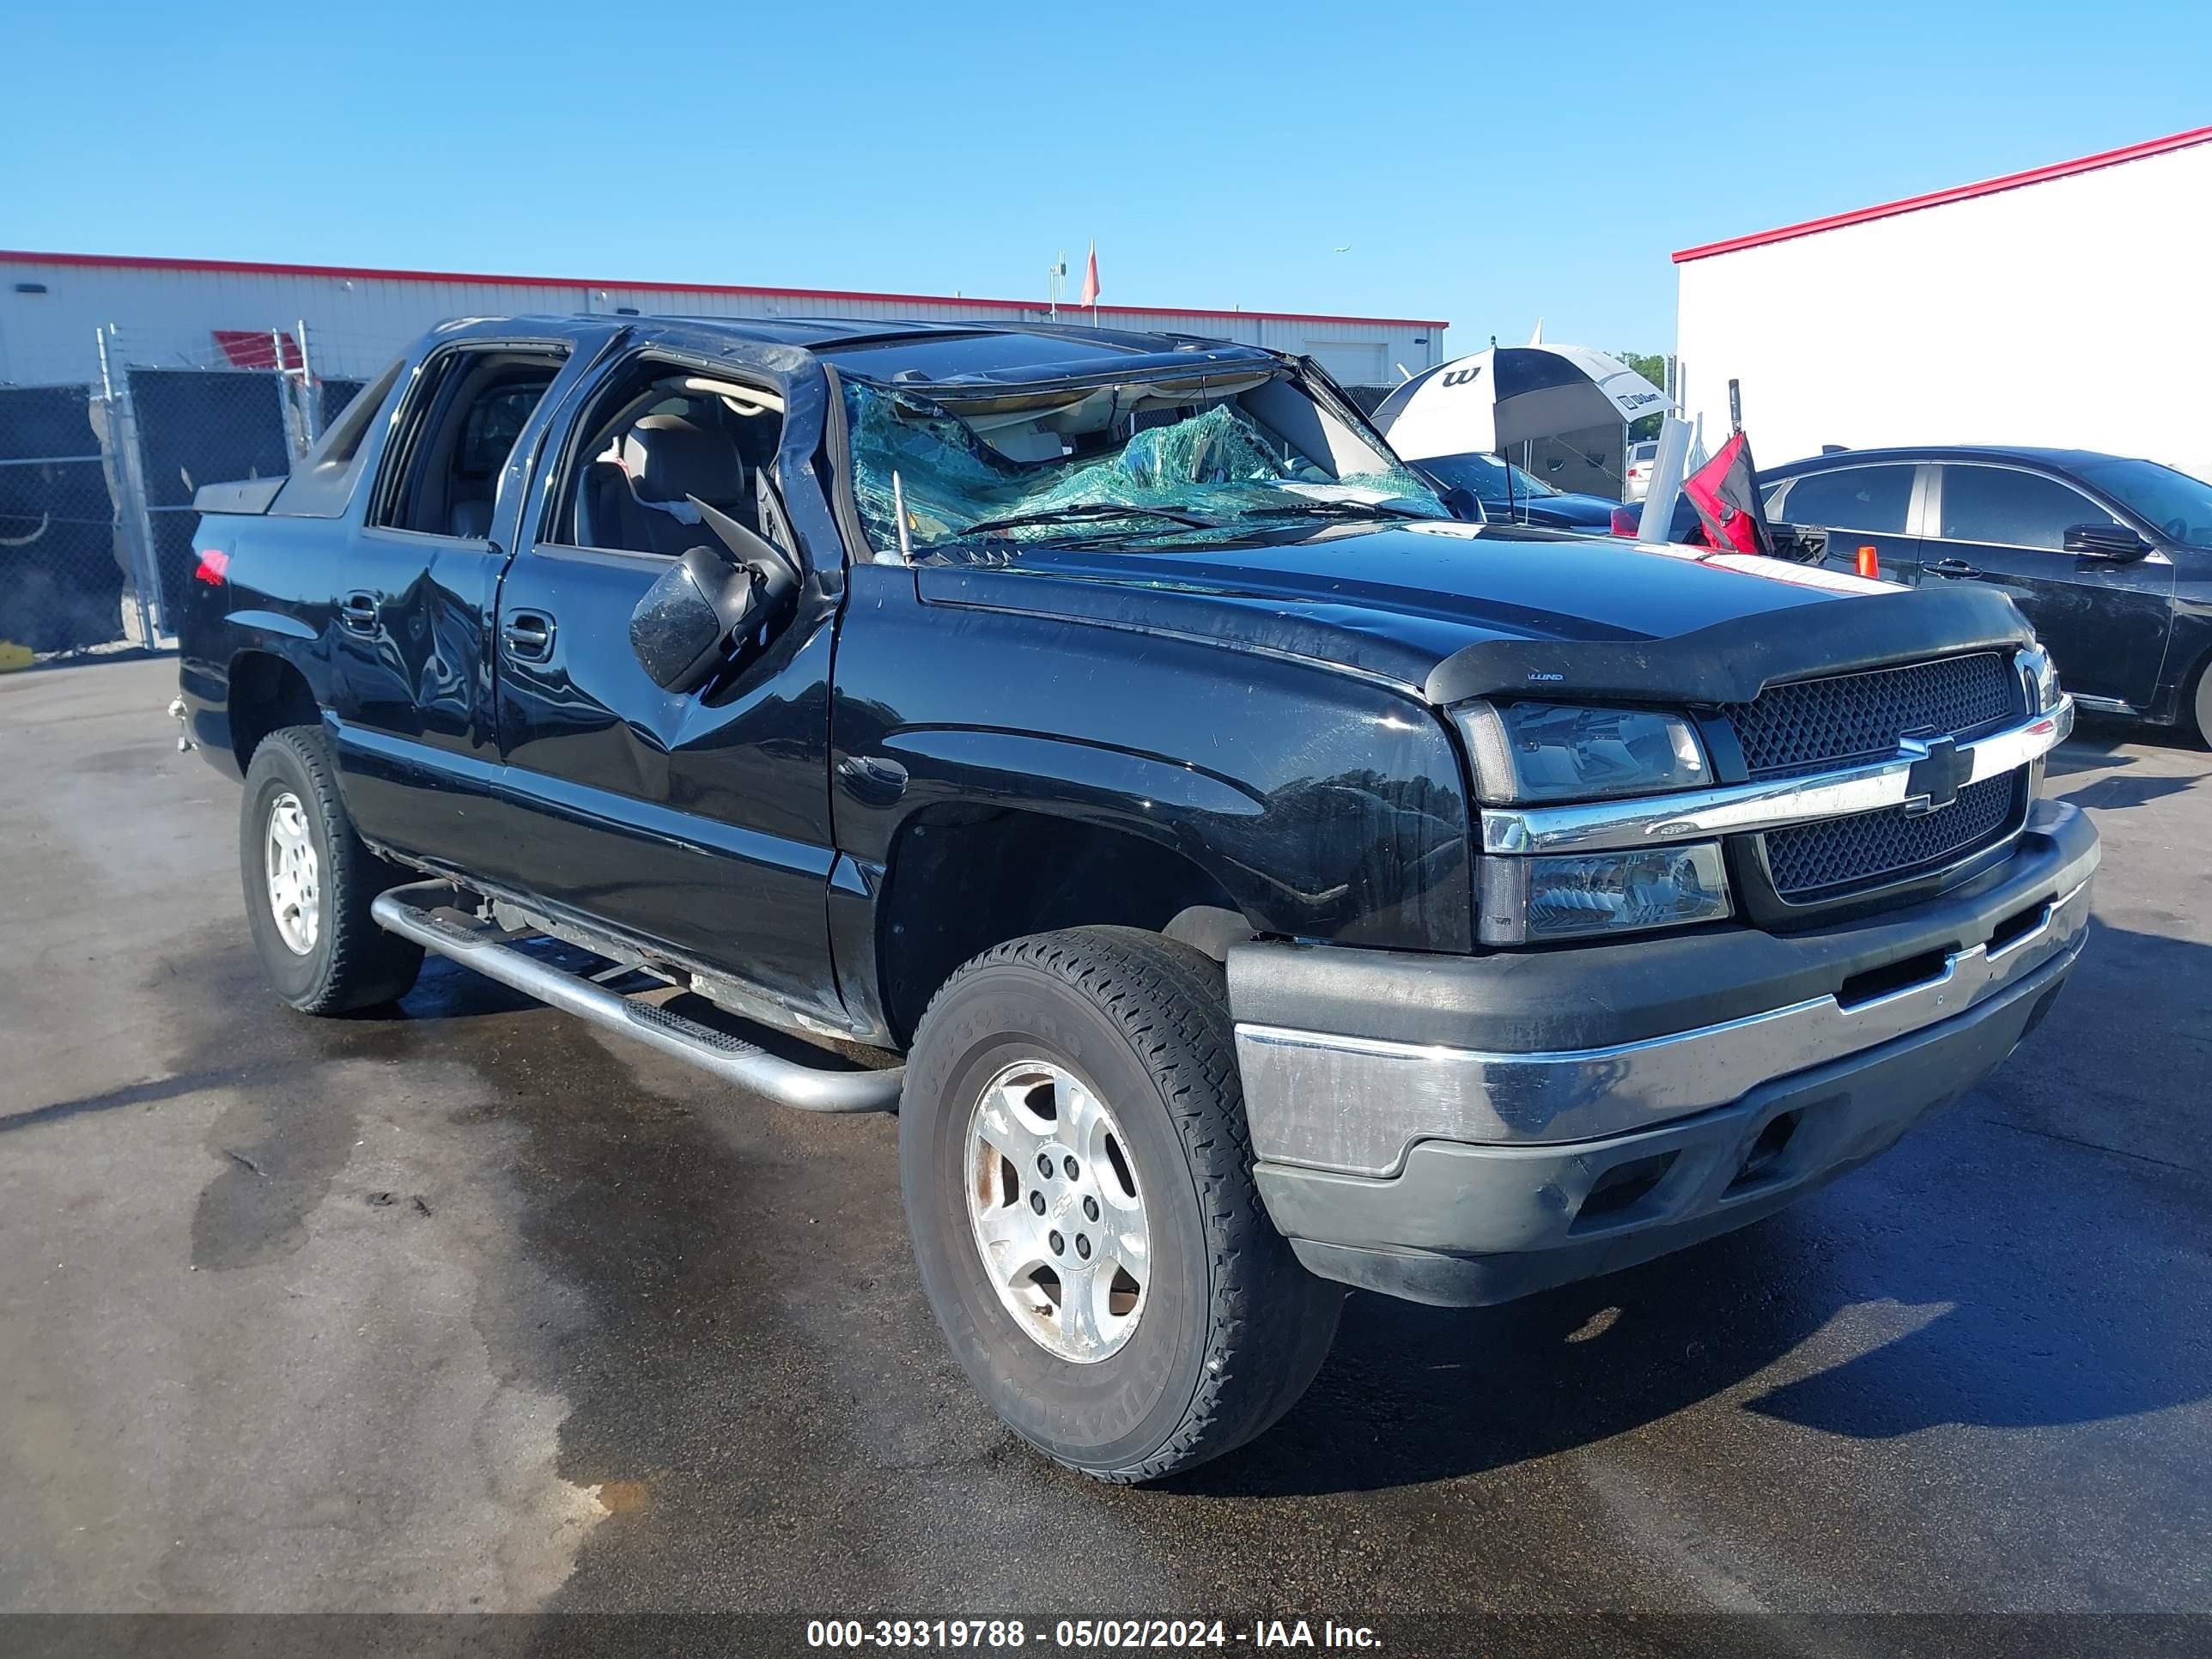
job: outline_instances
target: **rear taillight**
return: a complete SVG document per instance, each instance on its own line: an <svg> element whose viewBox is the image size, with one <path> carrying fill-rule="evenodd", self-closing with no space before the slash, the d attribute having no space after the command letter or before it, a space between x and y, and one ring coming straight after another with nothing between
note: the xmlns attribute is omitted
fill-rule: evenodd
<svg viewBox="0 0 2212 1659"><path fill-rule="evenodd" d="M203 550L194 574L194 580L216 586L222 586L226 580L229 555L225 551L215 549Z"/></svg>
<svg viewBox="0 0 2212 1659"><path fill-rule="evenodd" d="M1625 504L1613 507L1609 519L1609 531L1612 535L1633 538L1640 534L1641 511L1638 507Z"/></svg>

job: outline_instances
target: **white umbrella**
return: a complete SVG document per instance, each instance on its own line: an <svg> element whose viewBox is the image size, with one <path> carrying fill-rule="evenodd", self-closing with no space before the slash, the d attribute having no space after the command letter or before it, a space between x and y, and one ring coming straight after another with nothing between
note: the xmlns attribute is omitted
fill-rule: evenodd
<svg viewBox="0 0 2212 1659"><path fill-rule="evenodd" d="M1499 453L1519 443L1625 423L1667 408L1665 394L1615 357L1588 348L1535 343L1519 347L1494 347L1426 370L1400 385L1378 407L1374 418L1400 455L1411 460L1466 453Z"/></svg>

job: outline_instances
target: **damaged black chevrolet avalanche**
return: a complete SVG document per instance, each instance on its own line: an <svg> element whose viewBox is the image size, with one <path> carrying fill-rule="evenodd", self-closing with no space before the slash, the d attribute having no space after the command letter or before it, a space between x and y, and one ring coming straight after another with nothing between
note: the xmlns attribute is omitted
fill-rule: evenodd
<svg viewBox="0 0 2212 1659"><path fill-rule="evenodd" d="M185 738L245 781L240 847L249 926L272 982L295 1008L330 1014L404 996L428 949L789 1107L899 1110L904 1196L922 1285L964 1370L1012 1427L1057 1460L1115 1480L1157 1477L1248 1441L1296 1401L1329 1347L1345 1285L1440 1304L1486 1304L1637 1262L1755 1219L1869 1158L1997 1065L2050 1006L2082 944L2097 842L2082 816L2036 794L2073 710L2014 607L1992 590L1900 591L1793 565L1461 523L1312 364L1243 345L1077 328L591 319L477 320L441 327L361 394L289 478L204 489L198 573L180 628Z"/></svg>

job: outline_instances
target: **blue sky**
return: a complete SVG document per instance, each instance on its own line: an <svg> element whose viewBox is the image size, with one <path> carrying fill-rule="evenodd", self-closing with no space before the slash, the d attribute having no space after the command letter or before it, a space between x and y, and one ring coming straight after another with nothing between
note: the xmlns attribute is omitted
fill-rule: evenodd
<svg viewBox="0 0 2212 1659"><path fill-rule="evenodd" d="M219 12L117 0L11 7L0 33L9 88L0 106L0 244L17 247L1031 297L1060 248L1075 267L1095 235L1109 301L1448 318L1455 349L1522 337L1540 314L1552 340L1662 350L1673 339L1673 249L2212 123L2212 6L2026 1L1942 6L1299 5L1228 0L1209 6L684 5L226 6Z"/></svg>

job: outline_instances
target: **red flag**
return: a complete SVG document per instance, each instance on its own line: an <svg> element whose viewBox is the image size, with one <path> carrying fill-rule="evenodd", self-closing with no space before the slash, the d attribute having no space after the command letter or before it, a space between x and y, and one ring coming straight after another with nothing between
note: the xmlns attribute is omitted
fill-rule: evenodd
<svg viewBox="0 0 2212 1659"><path fill-rule="evenodd" d="M1101 292L1094 238L1090 246L1086 270L1079 303L1085 307L1096 307Z"/></svg>
<svg viewBox="0 0 2212 1659"><path fill-rule="evenodd" d="M1773 549L1746 435L1739 431L1705 466L1686 479L1681 489L1697 510L1707 542L1717 549L1731 549L1748 554L1771 555Z"/></svg>

